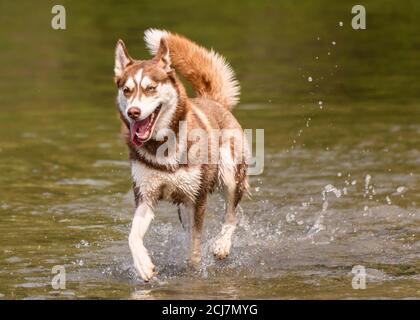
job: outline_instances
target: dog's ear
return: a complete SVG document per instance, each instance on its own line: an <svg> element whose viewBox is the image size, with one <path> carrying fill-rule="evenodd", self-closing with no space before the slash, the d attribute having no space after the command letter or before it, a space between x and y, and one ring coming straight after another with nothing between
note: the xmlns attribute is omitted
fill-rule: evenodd
<svg viewBox="0 0 420 320"><path fill-rule="evenodd" d="M129 55L125 45L123 41L120 38L117 43L115 51L115 64L114 69L115 75L116 77L120 77L127 66L133 62L133 60Z"/></svg>
<svg viewBox="0 0 420 320"><path fill-rule="evenodd" d="M162 37L160 41L159 49L158 50L155 57L161 67L167 72L168 72L172 71L171 64L170 54L167 40L163 37Z"/></svg>

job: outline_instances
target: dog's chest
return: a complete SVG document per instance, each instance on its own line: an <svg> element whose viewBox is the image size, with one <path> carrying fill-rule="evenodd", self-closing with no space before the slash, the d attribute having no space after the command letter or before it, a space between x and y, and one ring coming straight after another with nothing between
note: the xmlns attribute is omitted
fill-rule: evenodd
<svg viewBox="0 0 420 320"><path fill-rule="evenodd" d="M164 171L159 170L149 167L138 161L132 161L131 165L132 175L133 179L143 198L147 201L151 201L155 200L160 196L167 200L172 200L171 195L175 194L182 195L192 200L194 200L199 190L201 181L201 172L200 167L195 167L181 168L174 172Z"/></svg>

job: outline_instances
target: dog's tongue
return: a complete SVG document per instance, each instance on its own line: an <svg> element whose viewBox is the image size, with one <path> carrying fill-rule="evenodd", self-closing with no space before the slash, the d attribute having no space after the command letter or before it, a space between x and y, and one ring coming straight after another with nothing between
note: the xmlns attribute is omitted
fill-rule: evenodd
<svg viewBox="0 0 420 320"><path fill-rule="evenodd" d="M150 117L145 118L145 119L131 123L130 128L131 140L134 144L138 146L142 146L145 141L149 138L150 134L150 128L148 128L149 123L150 121Z"/></svg>

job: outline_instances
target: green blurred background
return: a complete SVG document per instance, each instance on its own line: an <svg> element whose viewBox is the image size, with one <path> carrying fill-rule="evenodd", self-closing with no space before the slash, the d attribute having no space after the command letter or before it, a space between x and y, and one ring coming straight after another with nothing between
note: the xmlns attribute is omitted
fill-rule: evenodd
<svg viewBox="0 0 420 320"><path fill-rule="evenodd" d="M1 109L12 103L17 108L27 104L26 99L35 99L32 109L38 101L53 104L60 109L64 99L79 102L94 99L101 102L114 94L108 83L112 82L113 48L118 38L124 38L133 56L147 57L142 38L143 31L151 26L176 31L224 54L232 64L242 84L242 102L308 103L313 101L313 95L328 95L328 101L348 103L383 102L414 103L418 101L419 84L416 80L420 66L418 55L420 48L419 25L420 5L415 1L363 1L367 12L367 30L357 32L351 28L351 11L354 1L228 1L220 2L192 1L61 1L67 11L67 31L55 31L50 26L52 1L1 1L0 26L1 48ZM310 74L314 80L311 84L305 81ZM101 103L97 103L94 108L105 108ZM339 21L343 22L343 27L339 28ZM90 85L95 80L95 86Z"/></svg>
<svg viewBox="0 0 420 320"><path fill-rule="evenodd" d="M416 0L317 1L311 0L289 1L109 1L0 1L0 298L100 297L169 298L223 297L280 298L419 297L418 278L419 271L420 129L420 2ZM129 198L131 184L126 149L119 136L119 122L116 115L113 77L114 47L118 38L125 40L132 57L148 58L142 38L144 30L151 27L161 28L180 33L224 55L233 67L242 86L241 103L234 111L244 128L265 128L266 164L263 176L250 178L255 197L242 205L252 224L252 229L239 229L232 259L222 268L206 259L207 271L213 276L198 279L182 272L185 248L176 236L181 232L174 211L161 209L147 239L164 281L146 286L135 281L127 240L133 203ZM363 264L374 270L374 282L367 291L352 291L348 275L353 264ZM69 290L62 292L52 291L49 284L52 265L65 264L70 278ZM331 200L328 212L321 212L321 192L329 182L348 188L348 194L339 199ZM367 13L367 30L353 30L351 8L357 4L365 5ZM57 3L66 7L67 30L53 30L51 9ZM221 209L209 211L207 240L218 233ZM366 174L372 175L376 193L370 198L365 196L364 181ZM324 225L313 236L311 232L322 217ZM298 223L290 222L290 212L303 219Z"/></svg>

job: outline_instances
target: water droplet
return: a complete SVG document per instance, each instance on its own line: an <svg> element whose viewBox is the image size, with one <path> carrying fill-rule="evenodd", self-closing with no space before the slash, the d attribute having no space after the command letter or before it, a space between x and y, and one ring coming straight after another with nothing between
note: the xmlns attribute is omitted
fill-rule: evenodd
<svg viewBox="0 0 420 320"><path fill-rule="evenodd" d="M286 216L286 221L289 223L293 222L295 219L295 214L289 212Z"/></svg>
<svg viewBox="0 0 420 320"><path fill-rule="evenodd" d="M365 197L369 194L369 190L373 189L372 188L372 186L370 184L371 180L371 177L368 173L365 178L365 188L364 197Z"/></svg>
<svg viewBox="0 0 420 320"><path fill-rule="evenodd" d="M84 261L80 259L81 260L76 260L76 261L72 263L75 264L79 266L83 266L84 265Z"/></svg>
<svg viewBox="0 0 420 320"><path fill-rule="evenodd" d="M90 245L88 241L86 240L81 240L77 245L76 243L76 248L87 247L91 246Z"/></svg>
<svg viewBox="0 0 420 320"><path fill-rule="evenodd" d="M341 195L341 191L334 187L333 185L329 184L324 188L325 192L329 193L330 192L334 193L337 198L340 198L342 194Z"/></svg>

